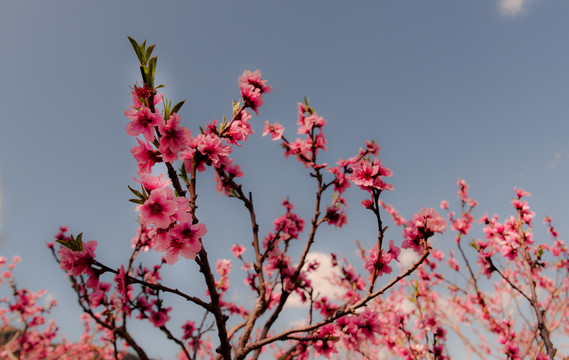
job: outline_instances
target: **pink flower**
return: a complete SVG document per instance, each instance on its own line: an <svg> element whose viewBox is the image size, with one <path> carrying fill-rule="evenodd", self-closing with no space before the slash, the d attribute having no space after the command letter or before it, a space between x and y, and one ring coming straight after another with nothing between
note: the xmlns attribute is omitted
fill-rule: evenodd
<svg viewBox="0 0 569 360"><path fill-rule="evenodd" d="M291 155L296 155L299 161L300 161L308 168L312 163L312 141L308 138L304 140L298 138L293 142L288 142L290 143L283 142L283 146L286 150L284 154L285 158Z"/></svg>
<svg viewBox="0 0 569 360"><path fill-rule="evenodd" d="M192 209L187 198L183 196L179 197L174 197L173 201L176 201L177 205L177 210L175 215L175 219L180 223L192 223L193 219L192 213Z"/></svg>
<svg viewBox="0 0 569 360"><path fill-rule="evenodd" d="M183 161L187 169L191 169L191 162L194 158L196 154L196 150L194 147L190 147L183 150L179 153L180 159L182 161Z"/></svg>
<svg viewBox="0 0 569 360"><path fill-rule="evenodd" d="M60 257L60 267L69 274L73 276L78 276L84 273L91 275L92 271L91 265L95 262L95 250L98 244L96 240L92 240L82 244L83 251L74 251L66 247L61 247L58 253Z"/></svg>
<svg viewBox="0 0 569 360"><path fill-rule="evenodd" d="M147 101L144 103L148 104L147 98L148 100L151 95L156 90L150 89L145 85L141 87L134 85L134 89L131 93L133 104L130 108L137 109L142 106L140 99ZM156 105L163 101L163 93L158 93L160 94L155 94L153 104Z"/></svg>
<svg viewBox="0 0 569 360"><path fill-rule="evenodd" d="M394 245L394 241L392 240L390 240L389 245L389 249L387 253L395 260L399 262L398 257L400 255L401 249Z"/></svg>
<svg viewBox="0 0 569 360"><path fill-rule="evenodd" d="M404 230L403 235L406 240L402 244L402 248L412 248L416 253L421 254L424 249L426 240L437 232L441 233L446 230L447 221L432 208L422 208L418 213L414 215L412 219L408 221Z"/></svg>
<svg viewBox="0 0 569 360"><path fill-rule="evenodd" d="M188 222L183 224L175 225L171 232L170 242L167 248L165 257L168 264L173 264L178 261L180 255L185 258L190 259L195 259L196 255L201 249L201 245L200 238L206 234L207 230L205 224L200 224L190 225Z"/></svg>
<svg viewBox="0 0 569 360"><path fill-rule="evenodd" d="M339 207L340 206L328 206L326 212L326 216L327 220L330 225L334 225L336 228L340 228L347 223L348 218L347 217L344 209Z"/></svg>
<svg viewBox="0 0 569 360"><path fill-rule="evenodd" d="M317 357L323 354L326 358L330 359L333 353L339 353L335 344L333 344L339 340L334 324L326 324L314 332L314 337L318 339L314 343L314 347Z"/></svg>
<svg viewBox="0 0 569 360"><path fill-rule="evenodd" d="M518 197L518 199L520 199L525 196L526 197L532 196L530 195L532 194L528 192L523 189L519 189L516 187L514 187L515 192Z"/></svg>
<svg viewBox="0 0 569 360"><path fill-rule="evenodd" d="M228 144L240 146L239 141L247 141L249 135L254 133L248 121L252 117L247 111L243 110L240 114L241 119L233 121L230 127L227 131L227 134L225 138Z"/></svg>
<svg viewBox="0 0 569 360"><path fill-rule="evenodd" d="M277 140L281 139L284 131L284 127L277 122L275 122L273 126L267 120L264 124L264 131L262 135L262 136L266 136L267 134L271 134L271 139L273 140Z"/></svg>
<svg viewBox="0 0 569 360"><path fill-rule="evenodd" d="M448 260L447 263L451 269L452 269L458 272L459 270L459 266L457 261L454 256L454 252L451 250L450 251L450 255Z"/></svg>
<svg viewBox="0 0 569 360"><path fill-rule="evenodd" d="M181 328L183 329L184 333L182 337L183 340L187 340L193 337L193 333L196 329L195 326L195 322L189 320L184 323Z"/></svg>
<svg viewBox="0 0 569 360"><path fill-rule="evenodd" d="M148 198L140 208L140 213L141 223L145 225L153 224L158 227L165 229L169 227L172 222L172 217L177 211L177 202L172 199L174 196L173 191L168 187L153 190Z"/></svg>
<svg viewBox="0 0 569 360"><path fill-rule="evenodd" d="M125 115L132 121L127 124L126 130L128 135L133 136L137 136L141 133L147 141L153 141L155 138L154 131L154 127L159 125L163 123L162 116L158 113L153 113L147 106L143 106L138 110L129 110L125 111Z"/></svg>
<svg viewBox="0 0 569 360"><path fill-rule="evenodd" d="M251 108L258 116L258 108L262 106L264 103L261 93L259 89L254 87L253 85L248 84L246 85L240 86L242 96L243 100L245 106Z"/></svg>
<svg viewBox="0 0 569 360"><path fill-rule="evenodd" d="M326 169L330 172L336 177L334 183L334 191L339 192L337 193L341 194L351 185L346 174L342 171L342 167L335 167Z"/></svg>
<svg viewBox="0 0 569 360"><path fill-rule="evenodd" d="M379 150L380 150L380 146L373 141L370 141L372 142L366 140L365 142L366 146L366 150L374 156L378 156Z"/></svg>
<svg viewBox="0 0 569 360"><path fill-rule="evenodd" d="M425 229L432 233L441 233L446 230L447 224L446 220L442 216L438 214L436 210L432 208L422 208L418 214L418 215L424 219L424 224Z"/></svg>
<svg viewBox="0 0 569 360"><path fill-rule="evenodd" d="M373 209L374 205L373 206L373 201L370 199L366 199L361 201L362 205L363 206L367 209Z"/></svg>
<svg viewBox="0 0 569 360"><path fill-rule="evenodd" d="M124 265L121 265L121 267L119 270L118 274L115 275L114 280L116 284L117 291L119 294L121 298L124 303L127 303L129 299L128 294L128 285L125 272Z"/></svg>
<svg viewBox="0 0 569 360"><path fill-rule="evenodd" d="M197 145L197 150L207 158L208 163L212 164L217 168L223 164L229 164L228 157L231 152L231 147L227 145L223 145L220 138L216 135L212 134L205 135L201 134L196 137Z"/></svg>
<svg viewBox="0 0 569 360"><path fill-rule="evenodd" d="M240 88L250 85L257 89L259 89L260 93L270 93L272 90L272 86L266 84L268 80L261 79L261 73L258 69L253 72L246 70L244 71L242 76L239 77L238 82Z"/></svg>
<svg viewBox="0 0 569 360"><path fill-rule="evenodd" d="M464 235L468 234L472 226L472 224L474 220L473 216L468 212L464 213L462 213L462 215L460 219L455 219L457 220L451 218L452 221L451 226L454 231L458 231L462 234Z"/></svg>
<svg viewBox="0 0 569 360"><path fill-rule="evenodd" d="M315 113L314 113L309 116L305 118L303 118L303 122L299 125L301 125L298 130L298 134L309 134L312 129L315 128L321 128L327 124L326 120L322 117Z"/></svg>
<svg viewBox="0 0 569 360"><path fill-rule="evenodd" d="M233 193L232 180L237 177L242 177L243 173L240 168L241 167L237 164L233 165L228 165L224 167L225 173L216 171L214 174L214 180L216 183L216 189L221 197L224 192L228 197Z"/></svg>
<svg viewBox="0 0 569 360"><path fill-rule="evenodd" d="M266 84L267 80L261 79L261 73L258 69L253 72L245 70L242 76L238 80L239 87L241 91L243 100L245 106L251 108L258 116L258 107L262 106L264 102L262 95L264 93L268 93L272 91L272 87Z"/></svg>
<svg viewBox="0 0 569 360"><path fill-rule="evenodd" d="M157 177L151 174L142 173L138 173L140 180L133 178L133 180L143 185L146 190L150 192L157 189L163 188L171 184L171 180L165 178L165 174L161 174Z"/></svg>
<svg viewBox="0 0 569 360"><path fill-rule="evenodd" d="M88 296L89 302L89 306L90 308L94 308L99 306L104 303L106 293L107 293L110 288L111 284L103 282L100 282L98 288L98 289L93 292Z"/></svg>
<svg viewBox="0 0 569 360"><path fill-rule="evenodd" d="M160 160L159 154L152 146L148 141L142 141L137 138L139 145L132 148L131 151L138 164L138 168L140 172L146 173L150 173L152 168L154 164Z"/></svg>
<svg viewBox="0 0 569 360"><path fill-rule="evenodd" d="M231 260L223 259L218 259L216 266L216 270L220 276L220 279L215 281L217 288L223 293L228 290L230 285L229 276L232 266Z"/></svg>
<svg viewBox="0 0 569 360"><path fill-rule="evenodd" d="M369 258L365 265L365 267L372 275L377 268L377 276L379 277L385 274L389 274L393 271L389 264L393 258L391 254L387 252L381 251L379 259L378 258L378 249L376 244L370 251Z"/></svg>
<svg viewBox="0 0 569 360"><path fill-rule="evenodd" d="M165 309L161 309L157 311L151 311L151 316L150 314L149 320L153 323L155 327L159 327L163 326L170 320L170 316L168 314L172 309L173 308L169 307Z"/></svg>
<svg viewBox="0 0 569 360"><path fill-rule="evenodd" d="M234 244L231 250L234 256L238 258L240 258L245 251L246 250L244 246L238 244Z"/></svg>
<svg viewBox="0 0 569 360"><path fill-rule="evenodd" d="M190 142L192 133L188 128L180 126L180 116L176 113L170 115L167 121L160 124L159 128L161 136L159 149L162 154L175 154L170 156L171 158L175 156L177 160L177 153L184 149L188 144Z"/></svg>
<svg viewBox="0 0 569 360"><path fill-rule="evenodd" d="M352 182L356 185L364 187L370 187L374 185L374 179L379 173L379 167L374 165L369 161L363 159L358 162L352 165L353 174L349 177Z"/></svg>

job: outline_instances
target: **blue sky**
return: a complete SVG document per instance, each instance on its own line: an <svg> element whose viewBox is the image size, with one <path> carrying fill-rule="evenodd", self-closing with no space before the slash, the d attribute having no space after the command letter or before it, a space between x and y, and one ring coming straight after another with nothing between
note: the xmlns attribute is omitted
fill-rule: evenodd
<svg viewBox="0 0 569 360"><path fill-rule="evenodd" d="M130 104L129 87L139 80L136 59L126 36L157 44L157 81L166 85L165 96L173 101L188 100L181 112L183 124L193 129L231 112L231 99L238 99L237 77L246 69L259 69L274 88L254 122L255 135L244 148L235 151L234 156L245 172L244 186L254 190L262 230L267 231L274 217L280 213L280 201L289 195L303 216L310 216L312 189L304 167L292 159L285 160L278 145L260 136L264 120L283 124L289 137L295 136L296 104L306 95L317 112L328 120L326 132L330 149L324 157L331 163L353 155L366 139L374 139L381 145L380 159L393 170L394 191L384 197L408 218L423 206L437 207L442 199L455 200L457 178L466 178L480 204L478 213L508 214L514 185L532 192L530 203L540 219L547 214L553 217L563 238L568 236L567 214L569 169L568 116L569 46L567 42L569 3L562 1L375 1L355 5L337 1L281 2L239 1L198 2L194 1L100 1L4 1L0 7L1 82L0 179L2 193L0 255L24 257L17 273L20 284L34 289L47 288L61 303L56 315L64 333L76 331L79 311L65 278L44 246L62 224L99 242L98 257L115 268L125 261L136 228L134 206L127 201L137 166L129 151L136 141L126 134L124 112ZM236 242L249 243L243 205L216 195L211 172L200 181L200 219L208 224L211 255L229 258L229 246ZM350 195L350 226L344 231L325 230L315 248L351 253L355 239L372 242L374 231L371 215L359 210L363 194L353 190ZM193 287L195 264L185 264L172 271L172 280L184 273ZM390 236L400 241L401 234L393 232Z"/></svg>

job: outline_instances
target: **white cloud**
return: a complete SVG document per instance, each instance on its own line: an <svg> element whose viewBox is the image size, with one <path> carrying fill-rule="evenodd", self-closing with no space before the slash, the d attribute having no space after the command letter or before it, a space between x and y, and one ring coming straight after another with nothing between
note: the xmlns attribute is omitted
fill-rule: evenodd
<svg viewBox="0 0 569 360"><path fill-rule="evenodd" d="M549 162L549 166L551 170L555 170L558 166L561 159L561 157L560 153L556 152L554 155L553 159Z"/></svg>
<svg viewBox="0 0 569 360"><path fill-rule="evenodd" d="M504 16L514 17L522 14L526 11L525 7L530 0L499 0L498 7L500 13Z"/></svg>
<svg viewBox="0 0 569 360"><path fill-rule="evenodd" d="M308 322L308 318L304 317L304 318L295 319L290 321L289 324L290 326L294 328L298 328L303 327L309 325Z"/></svg>
<svg viewBox="0 0 569 360"><path fill-rule="evenodd" d="M419 256L414 250L410 249L403 249L402 247L399 257L399 262L400 260L399 266L402 270L406 270L408 268L413 264L419 259Z"/></svg>
<svg viewBox="0 0 569 360"><path fill-rule="evenodd" d="M51 293L47 293L43 298L43 306L48 307L50 306L52 301L57 300L57 299L55 295Z"/></svg>
<svg viewBox="0 0 569 360"><path fill-rule="evenodd" d="M315 294L317 293L322 296L326 296L330 299L334 299L344 291L340 287L333 285L330 281L333 274L339 274L339 270L332 267L330 255L319 252L312 252L307 257L307 263L312 263L315 259L319 264L318 270L309 272L308 277L312 284ZM308 303L302 303L300 297L294 292L287 301L287 306L296 307L301 307L308 306Z"/></svg>

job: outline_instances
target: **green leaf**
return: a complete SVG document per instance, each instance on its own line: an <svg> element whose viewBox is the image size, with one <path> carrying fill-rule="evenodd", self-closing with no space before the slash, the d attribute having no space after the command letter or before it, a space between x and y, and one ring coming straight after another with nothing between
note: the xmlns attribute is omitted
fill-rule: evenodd
<svg viewBox="0 0 569 360"><path fill-rule="evenodd" d="M147 73L147 69L144 65L140 65L141 77L142 75L143 82L146 86L151 87L148 78Z"/></svg>
<svg viewBox="0 0 569 360"><path fill-rule="evenodd" d="M413 286L413 288L415 296L419 295L418 294L418 285L417 281L415 281L412 286Z"/></svg>
<svg viewBox="0 0 569 360"><path fill-rule="evenodd" d="M152 57L149 61L149 65L150 81L153 88L153 85L155 74L156 65L157 61L157 57Z"/></svg>
<svg viewBox="0 0 569 360"><path fill-rule="evenodd" d="M478 251L479 250L477 245L474 239L473 238L470 244L469 242L469 246L470 246L476 250Z"/></svg>
<svg viewBox="0 0 569 360"><path fill-rule="evenodd" d="M152 52L156 45L154 44L152 45L150 45L146 50L145 55L145 59L149 59L152 53Z"/></svg>
<svg viewBox="0 0 569 360"><path fill-rule="evenodd" d="M232 104L233 114L235 114L239 109L241 105L241 101L238 101L232 100Z"/></svg>
<svg viewBox="0 0 569 360"><path fill-rule="evenodd" d="M185 101L184 99L183 101L181 101L174 106L174 108L172 108L171 113L178 113L182 106L184 105Z"/></svg>
<svg viewBox="0 0 569 360"><path fill-rule="evenodd" d="M167 100L168 99L163 99L164 116L163 114L163 116L166 121L169 117L171 113L171 101Z"/></svg>
<svg viewBox="0 0 569 360"><path fill-rule="evenodd" d="M143 197L143 195L138 191L134 189L127 185L129 189L133 194L142 199Z"/></svg>
<svg viewBox="0 0 569 360"><path fill-rule="evenodd" d="M127 37L129 41L133 47L134 48L139 48L139 46L135 39L131 38L133 37L128 36Z"/></svg>
<svg viewBox="0 0 569 360"><path fill-rule="evenodd" d="M185 182L188 181L187 171L185 165L185 163L183 163L180 169L180 171L179 175Z"/></svg>
<svg viewBox="0 0 569 360"><path fill-rule="evenodd" d="M129 201L137 204L143 205L145 202L143 200L137 199L129 199Z"/></svg>
<svg viewBox="0 0 569 360"><path fill-rule="evenodd" d="M129 37L128 38L140 62L142 63L142 54L140 46L138 44L133 38Z"/></svg>
<svg viewBox="0 0 569 360"><path fill-rule="evenodd" d="M69 240L57 240L61 245L66 247L73 251L81 251L83 250L82 245L82 233L81 233L76 237L78 238L74 238L72 234Z"/></svg>
<svg viewBox="0 0 569 360"><path fill-rule="evenodd" d="M143 185L141 183L141 188L144 200L145 199L147 199L149 195L147 193Z"/></svg>

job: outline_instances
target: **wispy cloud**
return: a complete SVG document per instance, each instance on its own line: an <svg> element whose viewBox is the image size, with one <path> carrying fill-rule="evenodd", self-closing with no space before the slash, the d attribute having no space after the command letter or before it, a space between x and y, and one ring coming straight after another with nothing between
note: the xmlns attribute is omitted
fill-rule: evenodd
<svg viewBox="0 0 569 360"><path fill-rule="evenodd" d="M569 154L562 155L558 152L556 152L553 157L554 158L549 161L549 167L551 170L555 170L559 167L560 163L567 159L569 159Z"/></svg>
<svg viewBox="0 0 569 360"><path fill-rule="evenodd" d="M504 16L513 17L518 16L522 14L526 11L526 5L532 0L499 0L498 7L499 12Z"/></svg>

